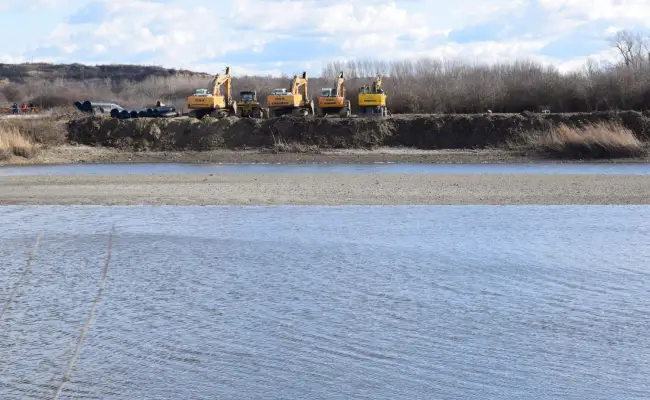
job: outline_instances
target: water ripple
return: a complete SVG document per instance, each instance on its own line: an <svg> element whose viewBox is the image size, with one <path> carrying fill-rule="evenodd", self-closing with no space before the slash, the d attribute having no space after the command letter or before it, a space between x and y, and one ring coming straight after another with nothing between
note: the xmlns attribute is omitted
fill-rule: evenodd
<svg viewBox="0 0 650 400"><path fill-rule="evenodd" d="M650 321L650 278L647 267L650 256L650 207L47 207L5 207L0 219L3 229L0 233L0 303L6 301L21 276L36 232L45 227L40 247L29 272L0 323L0 394L2 398L44 399L55 395L97 292L105 251L107 230L117 225L111 270L100 305L61 399L190 398L194 399L285 398L340 399L439 398L640 399L650 397L650 342L646 334Z"/></svg>

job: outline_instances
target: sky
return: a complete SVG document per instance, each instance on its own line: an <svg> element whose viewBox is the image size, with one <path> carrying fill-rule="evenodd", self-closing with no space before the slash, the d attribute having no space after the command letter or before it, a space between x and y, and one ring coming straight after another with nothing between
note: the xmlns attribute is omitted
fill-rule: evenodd
<svg viewBox="0 0 650 400"><path fill-rule="evenodd" d="M292 75L305 70L312 76L318 75L328 61L359 59L401 60L428 57L438 59L462 59L487 63L527 59L555 65L563 72L580 68L587 59L613 61L616 56L607 40L621 28L650 34L650 0L456 0L452 2L439 0L314 0L222 0L200 1L178 0L0 0L0 35L5 38L0 51L0 62L39 62L99 64L134 63L215 73L230 65L233 74Z"/></svg>

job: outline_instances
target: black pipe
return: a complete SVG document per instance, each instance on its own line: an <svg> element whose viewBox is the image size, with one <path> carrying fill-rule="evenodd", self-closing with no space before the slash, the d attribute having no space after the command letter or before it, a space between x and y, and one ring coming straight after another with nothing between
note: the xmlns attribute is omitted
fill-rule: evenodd
<svg viewBox="0 0 650 400"><path fill-rule="evenodd" d="M162 106L160 107L153 107L153 113L155 114L159 114L176 111L174 106Z"/></svg>

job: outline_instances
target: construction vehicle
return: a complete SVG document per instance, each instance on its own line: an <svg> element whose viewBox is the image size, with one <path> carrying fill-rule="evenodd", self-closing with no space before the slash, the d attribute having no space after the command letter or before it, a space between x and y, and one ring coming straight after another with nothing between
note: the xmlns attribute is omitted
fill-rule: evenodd
<svg viewBox="0 0 650 400"><path fill-rule="evenodd" d="M239 116L243 118L253 118L264 119L268 118L269 112L268 108L263 108L257 99L257 95L256 91L242 91L239 93L238 108L239 112Z"/></svg>
<svg viewBox="0 0 650 400"><path fill-rule="evenodd" d="M281 116L286 114L299 115L305 116L314 114L314 101L309 99L308 92L308 82L307 73L303 72L302 77L294 76L289 90L282 88L273 90L267 98L267 103L269 110L269 115L271 118Z"/></svg>
<svg viewBox="0 0 650 400"><path fill-rule="evenodd" d="M386 105L386 95L382 88L382 80L381 76L378 76L371 86L367 85L363 86L359 89L358 104L360 109L360 113L364 116L376 116L385 117L389 114Z"/></svg>
<svg viewBox="0 0 650 400"><path fill-rule="evenodd" d="M210 85L212 89L211 93L207 88L196 89L195 93L187 98L187 107L189 110L189 115L200 119L207 115L217 118L223 118L227 116L233 116L237 115L237 102L232 97L232 93L230 67L226 67L224 75L216 74ZM221 86L225 87L223 93L222 92Z"/></svg>
<svg viewBox="0 0 650 400"><path fill-rule="evenodd" d="M351 105L350 101L345 99L345 90L343 72L341 72L338 77L335 86L331 88L321 88L321 94L318 99L318 116L323 117L328 114L335 113L344 118L351 116Z"/></svg>

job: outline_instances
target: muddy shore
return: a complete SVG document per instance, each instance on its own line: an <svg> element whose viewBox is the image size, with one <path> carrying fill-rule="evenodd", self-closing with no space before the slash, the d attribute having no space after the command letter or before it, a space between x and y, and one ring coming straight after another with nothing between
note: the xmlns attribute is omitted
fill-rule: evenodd
<svg viewBox="0 0 650 400"><path fill-rule="evenodd" d="M348 174L202 174L198 175L85 175L63 176L24 176L0 177L0 204L51 205L327 205L371 205L494 204L498 205L519 204L561 205L568 204L650 204L650 177L639 175L506 175Z"/></svg>

